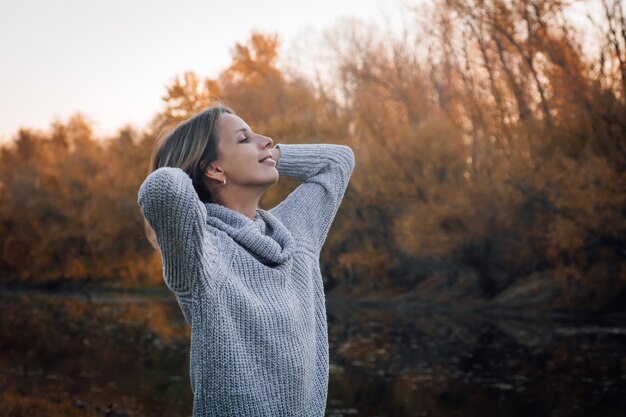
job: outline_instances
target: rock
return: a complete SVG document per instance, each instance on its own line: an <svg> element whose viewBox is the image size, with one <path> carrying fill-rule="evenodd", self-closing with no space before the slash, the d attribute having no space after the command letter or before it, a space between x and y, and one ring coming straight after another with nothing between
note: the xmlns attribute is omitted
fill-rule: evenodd
<svg viewBox="0 0 626 417"><path fill-rule="evenodd" d="M412 300L433 302L434 303L449 303L453 302L468 305L473 305L482 304L485 300L480 284L478 275L471 271L465 271L457 276L434 275L421 282L411 293L410 297Z"/></svg>
<svg viewBox="0 0 626 417"><path fill-rule="evenodd" d="M562 301L563 295L560 285L554 277L548 272L538 272L532 274L525 278L520 279L488 302L489 306L504 308L542 310L549 310Z"/></svg>

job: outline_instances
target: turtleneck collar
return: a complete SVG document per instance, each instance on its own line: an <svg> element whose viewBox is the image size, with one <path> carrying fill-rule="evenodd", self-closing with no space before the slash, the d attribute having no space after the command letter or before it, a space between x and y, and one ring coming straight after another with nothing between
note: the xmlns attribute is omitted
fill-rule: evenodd
<svg viewBox="0 0 626 417"><path fill-rule="evenodd" d="M224 232L261 262L265 264L273 264L278 265L286 262L293 256L294 242L292 235L278 219L267 211L259 208L256 211L255 221L235 210L216 203L205 203L208 215L207 223L212 226Z"/></svg>

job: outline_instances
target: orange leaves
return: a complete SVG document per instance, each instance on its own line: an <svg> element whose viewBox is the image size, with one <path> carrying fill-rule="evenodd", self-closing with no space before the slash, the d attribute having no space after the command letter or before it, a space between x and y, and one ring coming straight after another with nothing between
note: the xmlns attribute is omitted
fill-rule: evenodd
<svg viewBox="0 0 626 417"><path fill-rule="evenodd" d="M13 146L6 147L0 155L0 167L5 195L0 201L0 243L0 267L4 280L15 278L40 283L64 279L78 280L116 278L127 270L125 263L146 253L146 249L138 244L142 231L139 213L135 203L137 190L145 171L143 161L147 154L134 139L134 132L122 128L118 137L106 143L94 140L90 123L78 114L70 118L67 123L56 121L49 131L34 134L24 129ZM132 271L137 274L136 266Z"/></svg>
<svg viewBox="0 0 626 417"><path fill-rule="evenodd" d="M430 269L434 274L467 268L486 278L498 274L520 280L540 271L560 283L603 291L624 284L626 181L623 174L626 164L624 97L610 42L602 45L604 63L583 53L561 1L523 2L446 2L438 2L423 27L409 28L404 39L380 33L369 26L343 23L324 40L322 50L329 59L323 86L300 74L282 72L278 66L280 40L277 35L256 33L232 48L232 63L214 78L204 78L187 71L168 85L164 98L165 107L148 133L122 131L105 146L94 140L88 123L80 117L55 125L49 134L22 130L13 150L0 153L0 233L6 235L0 268L30 279L64 271L69 276L121 277L126 282L160 282L160 262L145 240L140 214L134 202L155 136L163 125L176 123L218 99L233 108L256 131L281 142L325 142L350 144L356 155L356 169L322 254L340 287L368 289L373 284L392 287L406 275L405 286L416 284ZM285 179L263 198L264 208L275 206L296 184ZM100 259L102 263L81 263L83 259ZM607 41L616 41L615 35L604 33ZM39 265L31 265L33 253Z"/></svg>
<svg viewBox="0 0 626 417"><path fill-rule="evenodd" d="M253 32L247 45L238 43L231 49L232 63L229 68L225 70L221 77L221 81L227 84L232 84L243 83L244 85L255 86L274 78L281 78L280 71L276 68L276 63L278 55L278 49L280 42L277 34L269 35Z"/></svg>
<svg viewBox="0 0 626 417"><path fill-rule="evenodd" d="M194 72L186 72L181 76L177 77L171 85L167 87L167 94L161 98L167 106L163 115L168 122L175 123L179 122L191 116L210 104L211 99L220 93L219 88L216 83L209 80L202 82Z"/></svg>

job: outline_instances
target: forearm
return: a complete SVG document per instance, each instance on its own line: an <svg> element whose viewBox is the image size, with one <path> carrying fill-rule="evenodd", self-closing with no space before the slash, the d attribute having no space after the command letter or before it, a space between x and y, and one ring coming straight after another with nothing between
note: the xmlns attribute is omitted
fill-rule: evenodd
<svg viewBox="0 0 626 417"><path fill-rule="evenodd" d="M159 244L163 263L164 278L169 288L178 293L186 293L190 287L189 277L194 275L193 271L200 266L200 253L202 245L204 231L203 227L206 222L206 210L203 205L193 187L191 178L180 168L162 167L150 174L143 183L140 188L137 201L144 216L154 230Z"/></svg>
<svg viewBox="0 0 626 417"><path fill-rule="evenodd" d="M355 165L354 153L348 146L329 144L295 144L291 145L277 144L278 148L282 146L280 160L276 167L280 175L294 177L302 183L277 206L269 211L278 217L297 238L314 253L319 256L319 253L344 194Z"/></svg>

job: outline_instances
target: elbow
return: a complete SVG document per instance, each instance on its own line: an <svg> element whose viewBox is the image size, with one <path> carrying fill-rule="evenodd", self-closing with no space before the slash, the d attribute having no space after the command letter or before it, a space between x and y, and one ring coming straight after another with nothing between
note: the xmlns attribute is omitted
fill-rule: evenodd
<svg viewBox="0 0 626 417"><path fill-rule="evenodd" d="M345 145L338 145L340 150L339 155L339 163L345 173L349 176L351 175L354 169L355 165L355 156L353 150L349 146Z"/></svg>
<svg viewBox="0 0 626 417"><path fill-rule="evenodd" d="M354 169L355 165L355 155L352 149L353 148L348 147L349 153L349 162L351 169L351 173Z"/></svg>

